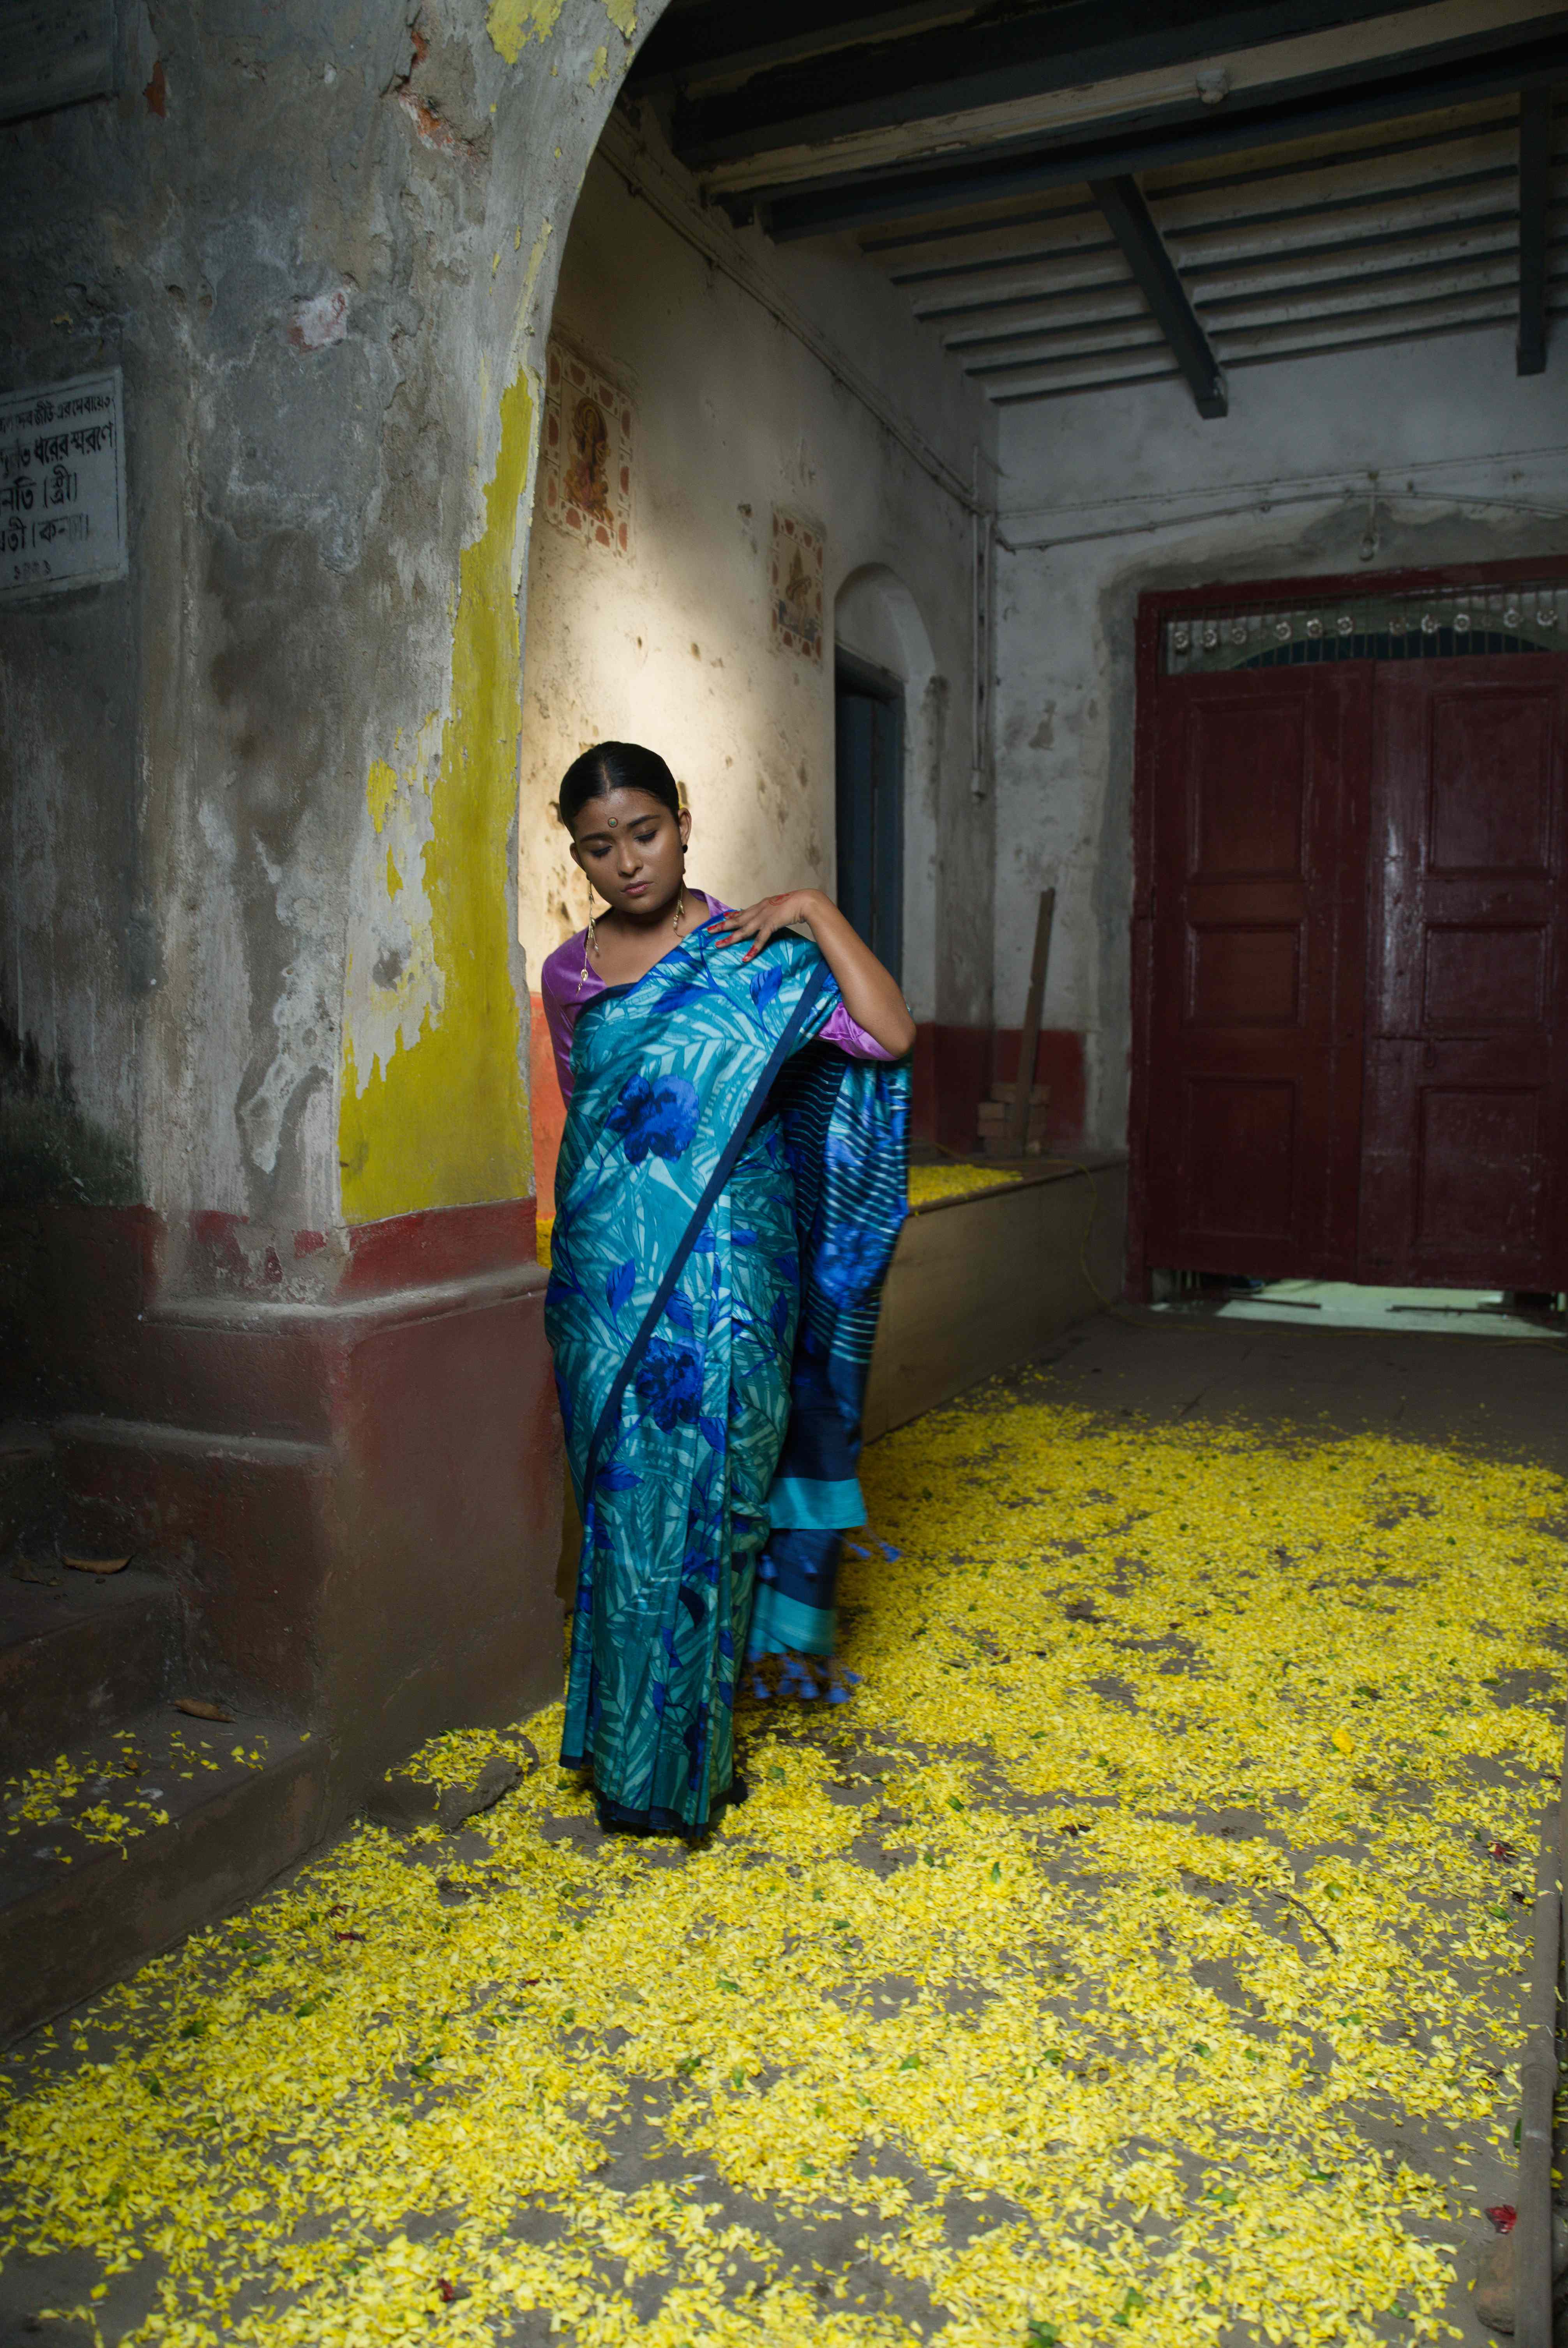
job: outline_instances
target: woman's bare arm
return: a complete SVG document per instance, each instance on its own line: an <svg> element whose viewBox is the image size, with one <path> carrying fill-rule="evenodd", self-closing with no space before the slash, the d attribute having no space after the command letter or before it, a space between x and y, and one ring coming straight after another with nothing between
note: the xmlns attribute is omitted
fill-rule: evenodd
<svg viewBox="0 0 1568 2348"><path fill-rule="evenodd" d="M901 1058L913 1047L916 1029L897 982L859 937L843 913L821 890L808 889L766 898L742 911L722 915L717 925L725 946L747 938L753 942L743 959L751 959L777 931L798 922L808 925L837 983L849 1016L891 1056Z"/></svg>

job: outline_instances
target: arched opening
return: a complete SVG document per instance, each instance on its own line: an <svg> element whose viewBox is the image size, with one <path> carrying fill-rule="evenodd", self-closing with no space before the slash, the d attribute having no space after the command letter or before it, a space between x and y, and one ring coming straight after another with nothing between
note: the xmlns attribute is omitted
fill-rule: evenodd
<svg viewBox="0 0 1568 2348"><path fill-rule="evenodd" d="M586 923L589 894L554 813L560 774L584 747L605 737L641 740L668 758L693 811L692 883L729 905L795 886L843 892L845 879L839 807L839 654L896 742L882 804L879 952L897 969L917 1019L936 1017L938 816L946 776L967 799L972 605L970 522L967 506L887 428L886 408L901 363L904 390L933 364L890 290L860 255L813 256L810 273L756 232L725 229L702 207L690 180L636 144L615 116L588 171L563 251L548 339L526 601L518 850L518 932L532 989L531 1101L538 1213L548 1219L565 1114L537 989L544 959ZM856 357L883 378L862 396L825 355L825 284L843 324L848 291L865 312L886 301L876 344L856 333ZM977 901L967 898L955 918L980 921ZM904 582L922 578L922 609Z"/></svg>
<svg viewBox="0 0 1568 2348"><path fill-rule="evenodd" d="M834 612L837 891L840 903L899 979L917 1020L934 1016L937 915L936 876L942 720L948 695L918 606L903 580L886 563L867 563L851 572L837 592Z"/></svg>

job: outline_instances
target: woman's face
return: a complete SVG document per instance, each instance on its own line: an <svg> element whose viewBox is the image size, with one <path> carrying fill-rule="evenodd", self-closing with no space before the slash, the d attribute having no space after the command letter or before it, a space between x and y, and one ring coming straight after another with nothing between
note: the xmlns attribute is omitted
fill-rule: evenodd
<svg viewBox="0 0 1568 2348"><path fill-rule="evenodd" d="M678 819L651 795L634 789L616 789L585 803L572 829L572 857L612 910L638 920L658 915L674 901L683 883L684 854L690 833L691 816L683 810Z"/></svg>

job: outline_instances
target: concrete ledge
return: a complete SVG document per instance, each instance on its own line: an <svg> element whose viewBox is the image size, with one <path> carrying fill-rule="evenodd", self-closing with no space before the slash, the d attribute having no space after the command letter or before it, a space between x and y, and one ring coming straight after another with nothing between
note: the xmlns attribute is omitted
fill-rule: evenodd
<svg viewBox="0 0 1568 2348"><path fill-rule="evenodd" d="M169 1825L132 1838L123 1847L79 1845L68 1867L57 1852L8 1858L0 1869L0 2044L36 2027L259 1891L313 1847L328 1822L325 1747L303 1743L285 1723L241 1721L226 1732L231 1738L265 1736L272 1754L261 1769L229 1766L187 1793L177 1778L169 1782ZM40 1828L58 1842L74 1843L68 1824Z"/></svg>
<svg viewBox="0 0 1568 2348"><path fill-rule="evenodd" d="M166 1578L131 1568L108 1577L79 1573L50 1564L36 1568L37 1582L0 1581L0 1769L8 1774L44 1764L68 1743L142 1710L161 1695L179 1643L176 1592Z"/></svg>
<svg viewBox="0 0 1568 2348"><path fill-rule="evenodd" d="M997 1189L932 1202L910 1214L888 1274L866 1395L864 1435L870 1441L999 1372L1023 1362L1122 1292L1128 1174L1124 1158L1087 1153L1073 1165L1051 1163Z"/></svg>

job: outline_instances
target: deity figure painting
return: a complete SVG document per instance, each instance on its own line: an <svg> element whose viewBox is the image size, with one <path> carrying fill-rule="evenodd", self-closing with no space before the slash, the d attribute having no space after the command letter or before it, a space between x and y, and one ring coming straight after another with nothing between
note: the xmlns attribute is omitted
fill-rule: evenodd
<svg viewBox="0 0 1568 2348"><path fill-rule="evenodd" d="M628 394L600 367L565 344L552 339L548 351L546 408L540 462L540 498L545 516L569 535L619 556L630 551L632 515L632 410Z"/></svg>
<svg viewBox="0 0 1568 2348"><path fill-rule="evenodd" d="M803 551L798 545L791 550L789 575L784 590L784 616L792 626L804 634L809 631L812 616L812 582L806 571Z"/></svg>
<svg viewBox="0 0 1568 2348"><path fill-rule="evenodd" d="M821 661L823 637L823 586L825 543L821 530L791 512L774 509L771 569L771 625L775 642L783 648L804 658Z"/></svg>
<svg viewBox="0 0 1568 2348"><path fill-rule="evenodd" d="M590 396L578 399L572 412L569 455L563 480L565 498L592 518L608 521L611 519L607 464L610 436L603 410Z"/></svg>

